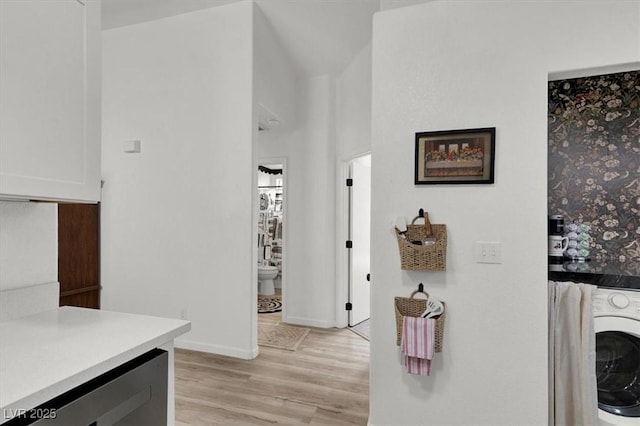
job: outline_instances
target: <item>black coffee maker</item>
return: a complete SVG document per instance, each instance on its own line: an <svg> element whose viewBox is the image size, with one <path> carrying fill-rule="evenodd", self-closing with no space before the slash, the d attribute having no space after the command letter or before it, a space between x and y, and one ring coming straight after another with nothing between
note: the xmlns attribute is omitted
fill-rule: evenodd
<svg viewBox="0 0 640 426"><path fill-rule="evenodd" d="M564 215L553 215L549 216L548 225L548 235L564 235Z"/></svg>
<svg viewBox="0 0 640 426"><path fill-rule="evenodd" d="M548 219L549 252L549 263L563 263L563 257L561 253L557 247L557 238L564 235L564 215L551 215Z"/></svg>

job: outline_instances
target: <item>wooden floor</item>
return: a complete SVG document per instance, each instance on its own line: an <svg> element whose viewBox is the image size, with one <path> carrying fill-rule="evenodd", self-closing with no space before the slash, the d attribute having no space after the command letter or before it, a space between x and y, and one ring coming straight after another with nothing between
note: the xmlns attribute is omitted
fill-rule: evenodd
<svg viewBox="0 0 640 426"><path fill-rule="evenodd" d="M176 422L178 426L197 425L367 425L369 402L369 342L347 329L321 329L313 328L295 352L260 346L260 355L254 360L245 360L179 349L175 351L176 397ZM266 323L280 323L281 313L259 315L259 321Z"/></svg>

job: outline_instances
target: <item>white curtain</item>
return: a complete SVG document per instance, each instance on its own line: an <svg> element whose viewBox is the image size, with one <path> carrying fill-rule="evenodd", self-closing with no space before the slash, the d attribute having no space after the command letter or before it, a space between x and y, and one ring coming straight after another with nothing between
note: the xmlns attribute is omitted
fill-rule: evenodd
<svg viewBox="0 0 640 426"><path fill-rule="evenodd" d="M595 336L592 306L592 297L597 287L587 284L578 284L570 282L559 282L549 281L549 382L550 388L549 399L549 425L586 425L598 425L597 384L595 373Z"/></svg>

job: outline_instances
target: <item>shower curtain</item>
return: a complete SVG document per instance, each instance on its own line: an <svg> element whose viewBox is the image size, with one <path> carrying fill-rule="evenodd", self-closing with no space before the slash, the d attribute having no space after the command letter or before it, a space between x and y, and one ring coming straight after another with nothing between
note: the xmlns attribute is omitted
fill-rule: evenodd
<svg viewBox="0 0 640 426"><path fill-rule="evenodd" d="M549 425L598 425L597 386L595 371L595 335L592 305L592 297L596 287L588 284L578 284L570 282L560 282L548 281L549 307Z"/></svg>

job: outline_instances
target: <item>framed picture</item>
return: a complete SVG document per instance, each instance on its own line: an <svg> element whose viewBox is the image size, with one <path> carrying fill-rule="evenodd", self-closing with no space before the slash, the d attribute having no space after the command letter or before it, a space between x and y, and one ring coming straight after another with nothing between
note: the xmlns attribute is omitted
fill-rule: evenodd
<svg viewBox="0 0 640 426"><path fill-rule="evenodd" d="M415 184L494 184L495 134L495 127L485 128L444 131L423 132L415 134Z"/></svg>

